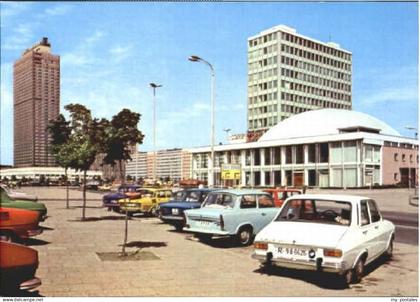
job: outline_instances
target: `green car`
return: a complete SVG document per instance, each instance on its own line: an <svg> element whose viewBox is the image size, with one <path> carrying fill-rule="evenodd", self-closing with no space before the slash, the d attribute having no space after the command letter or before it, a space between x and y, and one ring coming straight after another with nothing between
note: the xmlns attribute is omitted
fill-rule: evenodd
<svg viewBox="0 0 420 302"><path fill-rule="evenodd" d="M40 215L39 218L40 221L44 221L46 218L47 213L47 209L45 205L42 203L35 202L31 201L20 200L14 199L9 198L6 193L2 190L1 189L0 200L0 207L11 208L25 209L27 210L38 211Z"/></svg>

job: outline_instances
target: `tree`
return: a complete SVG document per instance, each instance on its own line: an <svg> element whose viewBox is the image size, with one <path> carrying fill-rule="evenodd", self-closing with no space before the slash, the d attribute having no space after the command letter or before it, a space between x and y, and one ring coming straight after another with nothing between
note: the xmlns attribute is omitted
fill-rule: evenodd
<svg viewBox="0 0 420 302"><path fill-rule="evenodd" d="M78 171L83 171L83 197L82 216L82 220L85 220L86 200L86 178L88 169L94 162L100 148L102 141L97 139L99 136L97 127L98 121L92 119L91 111L84 106L79 104L70 104L65 106L65 109L69 111L70 115L70 121L71 133L67 144L71 152L71 157L72 159L70 163L71 167Z"/></svg>
<svg viewBox="0 0 420 302"><path fill-rule="evenodd" d="M105 140L102 146L102 151L104 152L105 156L103 160L105 164L109 164L114 167L116 163L118 163L120 172L120 178L123 185L125 181L125 176L122 167L122 163L131 160L131 153L132 147L142 143L144 136L141 131L138 130L137 126L140 120L140 114L133 112L128 109L123 109L108 122L103 119L101 124L102 126L101 131L104 131ZM125 247L127 243L128 229L128 213L126 210L125 224L124 242L122 246L122 255L125 256Z"/></svg>
<svg viewBox="0 0 420 302"><path fill-rule="evenodd" d="M72 166L72 162L74 159L74 152L73 147L69 143L71 131L70 122L66 121L65 117L61 113L57 119L50 122L47 128L51 136L51 151L58 165L64 168L65 170L64 180L66 184L66 208L69 209L69 195L68 172L68 168Z"/></svg>

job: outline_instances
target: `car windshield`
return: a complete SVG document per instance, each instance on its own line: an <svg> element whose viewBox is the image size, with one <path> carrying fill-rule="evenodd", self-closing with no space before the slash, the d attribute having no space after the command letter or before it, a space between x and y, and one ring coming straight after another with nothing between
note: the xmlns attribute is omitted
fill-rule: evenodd
<svg viewBox="0 0 420 302"><path fill-rule="evenodd" d="M234 208L235 196L231 194L221 193L215 193L213 194L209 194L206 199L203 207L215 207L230 208Z"/></svg>
<svg viewBox="0 0 420 302"><path fill-rule="evenodd" d="M153 195L153 191L145 189L141 189L136 192L140 193L141 197L152 197Z"/></svg>
<svg viewBox="0 0 420 302"><path fill-rule="evenodd" d="M196 191L181 191L176 193L173 199L177 201L188 202L199 202L200 198L200 192Z"/></svg>
<svg viewBox="0 0 420 302"><path fill-rule="evenodd" d="M285 204L279 214L274 221L293 221L306 222L341 225L348 226L351 224L351 204L348 202L329 200L303 199L291 199Z"/></svg>

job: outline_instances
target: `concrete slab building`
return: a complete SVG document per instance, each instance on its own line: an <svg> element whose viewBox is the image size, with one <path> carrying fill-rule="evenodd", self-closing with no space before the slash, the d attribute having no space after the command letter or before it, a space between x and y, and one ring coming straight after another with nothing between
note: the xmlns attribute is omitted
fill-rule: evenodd
<svg viewBox="0 0 420 302"><path fill-rule="evenodd" d="M392 185L400 183L404 185L417 183L418 175L418 141L414 139L403 137L396 131L382 121L363 113L341 109L319 109L295 115L279 123L270 129L256 142L215 146L214 180L216 185L223 185L220 175L222 164L241 164L241 180L236 184L244 186L301 186L324 187L359 187L379 185ZM210 147L191 148L192 158L192 177L202 180L208 180L208 168L211 164L209 157Z"/></svg>
<svg viewBox="0 0 420 302"><path fill-rule="evenodd" d="M300 34L294 29L284 25L280 25L265 30L254 36L248 38L248 111L247 115L248 135L248 140L253 141L277 123L293 115L314 109L325 108L352 109L352 53L340 47L337 43L329 42L325 43Z"/></svg>
<svg viewBox="0 0 420 302"><path fill-rule="evenodd" d="M50 152L50 138L46 129L50 121L55 119L59 116L60 100L60 57L51 53L51 46L47 38L43 38L41 42L26 50L19 59L15 62L13 74L14 134L14 167L20 167L39 166L43 167L52 166L57 166L54 158Z"/></svg>

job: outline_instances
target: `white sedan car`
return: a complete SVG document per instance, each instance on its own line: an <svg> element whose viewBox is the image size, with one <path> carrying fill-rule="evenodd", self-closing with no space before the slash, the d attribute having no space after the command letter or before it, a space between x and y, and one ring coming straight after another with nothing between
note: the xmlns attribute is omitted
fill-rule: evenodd
<svg viewBox="0 0 420 302"><path fill-rule="evenodd" d="M294 196L288 199L272 222L259 232L255 238L253 258L258 260L267 268L273 265L291 268L313 270L338 273L347 284L359 282L364 274L364 267L383 254L388 257L392 257L395 226L390 221L383 219L374 200L364 197L340 195L307 195Z"/></svg>

